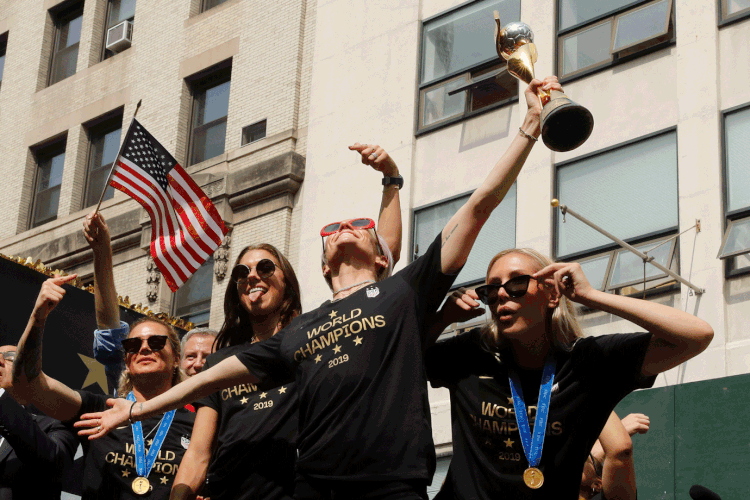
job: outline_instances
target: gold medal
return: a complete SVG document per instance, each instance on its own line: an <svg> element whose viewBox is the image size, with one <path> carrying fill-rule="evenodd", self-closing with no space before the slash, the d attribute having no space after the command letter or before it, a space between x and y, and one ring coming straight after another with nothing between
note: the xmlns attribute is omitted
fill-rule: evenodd
<svg viewBox="0 0 750 500"><path fill-rule="evenodd" d="M132 488L135 493L139 495L143 495L147 494L150 490L150 484L147 478L143 477L137 477L132 484Z"/></svg>
<svg viewBox="0 0 750 500"><path fill-rule="evenodd" d="M529 467L524 471L523 476L524 482L529 488L534 489L539 489L543 485L544 479L543 473L538 469L534 467Z"/></svg>

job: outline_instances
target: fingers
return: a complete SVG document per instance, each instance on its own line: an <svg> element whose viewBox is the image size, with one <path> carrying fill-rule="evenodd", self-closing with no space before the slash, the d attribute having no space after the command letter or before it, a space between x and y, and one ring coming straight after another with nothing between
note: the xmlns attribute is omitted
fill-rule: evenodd
<svg viewBox="0 0 750 500"><path fill-rule="evenodd" d="M77 274L70 274L72 275L61 276L57 276L51 279L51 280L54 284L59 286L70 282L74 280L77 276ZM63 292L64 294L64 289Z"/></svg>

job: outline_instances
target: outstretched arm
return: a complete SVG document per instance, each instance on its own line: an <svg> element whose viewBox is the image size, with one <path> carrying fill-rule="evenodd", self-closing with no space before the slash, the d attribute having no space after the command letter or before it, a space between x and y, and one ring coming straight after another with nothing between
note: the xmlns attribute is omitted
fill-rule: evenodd
<svg viewBox="0 0 750 500"><path fill-rule="evenodd" d="M81 429L78 435L96 439L102 437L112 430L128 421L132 415L132 421L142 420L151 416L175 409L198 400L226 387L243 383L257 384L259 380L245 366L235 355L222 361L209 369L191 377L187 380L174 386L166 392L154 398L144 402L133 403L124 399L107 399L107 404L114 407L104 412L89 413L81 415L80 420L73 425Z"/></svg>
<svg viewBox="0 0 750 500"><path fill-rule="evenodd" d="M399 188L392 184L384 187L377 227L378 234L386 241L394 259L394 265L399 261L402 241L402 226ZM373 145L356 143L348 148L361 154L362 163L370 166L374 169L383 173L383 177L395 177L400 175L398 167L388 153L378 145Z"/></svg>
<svg viewBox="0 0 750 500"><path fill-rule="evenodd" d="M580 303L587 307L601 310L616 315L633 323L650 332L652 337L643 362L642 371L643 376L652 376L677 366L702 352L710 344L714 333L712 327L706 322L688 313L675 308L649 301L612 294L593 289L587 280L579 264L575 263L555 263L534 274L534 278L544 280L570 299Z"/></svg>
<svg viewBox="0 0 750 500"><path fill-rule="evenodd" d="M535 79L531 81L525 92L528 109L522 127L526 135L516 134L508 149L494 167L480 187L476 189L469 199L450 220L443 230L442 237L441 263L443 273L454 274L464 265L480 230L493 211L500 203L516 179L535 142L527 136L537 137L540 133L540 120L541 106L537 92L541 88L545 90L563 90L553 75L542 81Z"/></svg>
<svg viewBox="0 0 750 500"><path fill-rule="evenodd" d="M42 370L42 340L45 323L49 314L62 299L65 293L62 285L75 279L76 274L63 277L57 277L46 280L43 284L27 326L19 342L13 368L13 380L14 390L18 391L29 401L49 416L62 421L72 420L80 409L81 403L80 395L62 383L46 375Z"/></svg>
<svg viewBox="0 0 750 500"><path fill-rule="evenodd" d="M604 496L609 500L636 500L636 487L632 439L616 414L612 412L599 438L599 442L604 452L604 458L602 476L602 489Z"/></svg>

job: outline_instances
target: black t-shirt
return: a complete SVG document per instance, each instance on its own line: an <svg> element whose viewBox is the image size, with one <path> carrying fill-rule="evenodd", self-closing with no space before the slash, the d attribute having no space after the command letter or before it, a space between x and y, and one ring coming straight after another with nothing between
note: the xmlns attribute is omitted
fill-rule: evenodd
<svg viewBox="0 0 750 500"><path fill-rule="evenodd" d="M295 383L290 383L283 386L242 384L220 390L195 404L210 407L218 413L217 443L207 473L211 500L233 499L262 499L266 500L291 499L294 489L294 470L296 455L296 441L298 422L298 397ZM209 356L204 369L208 369L223 360L247 349L251 344L247 343L225 348Z"/></svg>
<svg viewBox="0 0 750 500"><path fill-rule="evenodd" d="M332 480L369 480L430 479L434 471L435 453L432 439L423 354L426 343L427 317L437 309L455 278L441 273L440 240L439 235L426 253L392 277L364 288L339 301L325 303L318 309L297 317L289 326L268 340L253 345L237 357L262 381L279 384L296 380L299 397L298 469L304 474L317 478Z"/></svg>
<svg viewBox="0 0 750 500"><path fill-rule="evenodd" d="M626 395L635 389L651 387L656 377L642 377L641 366L651 337L650 333L609 335L579 339L570 352L555 352L557 364L541 461L538 467L544 474L544 484L539 490L532 490L523 484L522 475L528 465L519 434L509 385L507 365L483 348L479 329L436 344L427 351L426 360L428 375L433 386L444 386L450 389L452 419L453 455L445 484L437 498L480 499L496 498L498 494L515 499L578 499L583 465L614 407ZM530 426L533 430L542 370L516 370L520 378Z"/></svg>
<svg viewBox="0 0 750 500"><path fill-rule="evenodd" d="M148 479L153 488L147 496L137 495L132 488L132 483L137 477L132 429L129 423L117 428L104 437L90 442L85 436L79 438L84 450L84 471L82 500L103 498L110 499L168 499L175 475L184 454L189 445L195 414L183 408L176 411L174 418ZM108 397L83 391L78 391L82 399L80 414L103 411L110 408L105 404ZM161 417L152 417L142 421L142 425L144 437L159 424ZM156 430L146 440L146 454Z"/></svg>

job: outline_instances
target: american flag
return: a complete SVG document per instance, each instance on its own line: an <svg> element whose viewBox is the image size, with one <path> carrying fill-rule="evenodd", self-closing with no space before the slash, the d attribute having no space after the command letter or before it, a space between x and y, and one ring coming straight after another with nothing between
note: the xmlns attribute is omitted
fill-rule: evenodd
<svg viewBox="0 0 750 500"><path fill-rule="evenodd" d="M221 243L227 231L214 205L187 173L166 150L137 120L133 119L122 146L109 184L138 201L149 214L152 222L150 253L172 291L176 291L212 254Z"/></svg>

